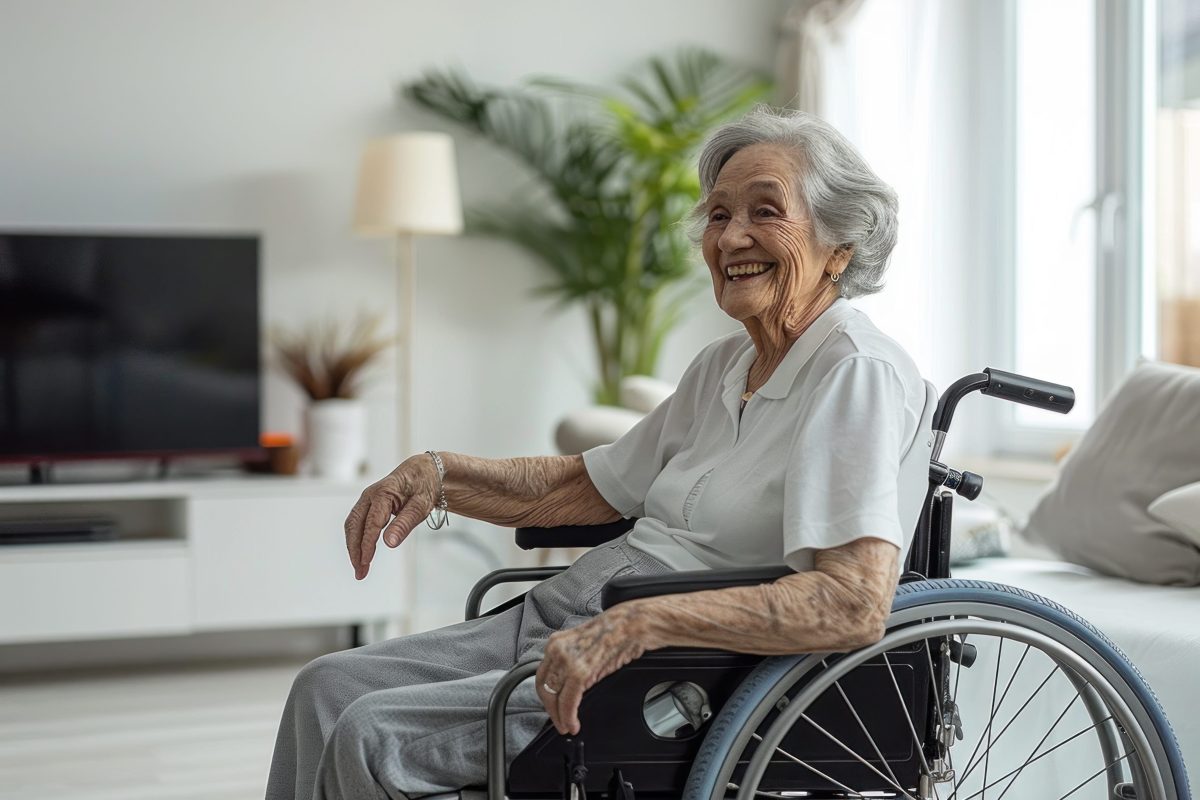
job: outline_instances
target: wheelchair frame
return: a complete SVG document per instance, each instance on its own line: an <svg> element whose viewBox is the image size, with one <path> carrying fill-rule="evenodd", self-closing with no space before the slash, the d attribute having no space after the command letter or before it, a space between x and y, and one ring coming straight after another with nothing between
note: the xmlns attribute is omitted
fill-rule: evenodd
<svg viewBox="0 0 1200 800"><path fill-rule="evenodd" d="M907 584L922 587L955 582L938 580L949 578L950 540L954 493L973 501L983 489L981 476L952 469L938 460L957 405L965 395L975 392L1066 414L1075 402L1071 388L989 368L954 382L940 398L932 422L933 443L928 487L884 642L836 657L869 667L872 659L886 664L897 693L909 701L903 716L914 739L924 744L910 748L906 760L886 763L894 779L887 781L906 795L903 785L916 785L914 776L931 773L930 763L940 764L950 745L945 740L948 717L940 699L948 686L950 662L965 663L970 646L942 633L943 641L951 643L935 660L928 646L896 651L894 643L904 638L903 626L936 622L900 609ZM563 737L548 726L512 762L512 773L506 775L505 708L509 697L519 684L536 674L540 660L519 663L502 678L491 695L487 717L487 795L490 800L504 800L510 780L520 798L580 797L595 780L588 781L582 737ZM682 572L647 578L635 575L616 578L603 588L602 603L604 608L639 597L771 582L793 571L785 568ZM721 669L728 680L712 698L724 705L745 677L761 665L765 658L716 650L669 648L649 653L591 688L588 696L624 679L621 674L667 667L675 680L699 669ZM635 786L649 782L649 791L637 789L645 797L679 796L679 771L692 768L687 753L695 751L696 743L688 741L675 749L685 754L679 762L666 760L645 768L634 758L623 771L615 768L605 796L633 800ZM516 543L525 550L540 547L591 547L607 542L630 529L636 520L622 520L606 525L516 530ZM544 580L562 571L566 566L528 569L501 569L487 575L474 586L467 600L466 618L477 618L486 591L501 583ZM823 780L806 779L819 792L838 792L850 782L816 770ZM796 656L788 674L817 671L812 659ZM756 710L760 722L771 712L786 717L788 698L781 694L774 709ZM808 687L795 699L808 698L803 705L792 706L793 718L808 709L817 691ZM883 750L900 753L902 742L872 743L884 764ZM765 757L752 759L747 770L760 776L771 756L770 750ZM894 664L911 671L911 685L899 686ZM1183 773L1183 791L1163 789L1161 796L1182 800L1189 798ZM662 774L672 769L673 763L676 775L668 781L672 789L663 789ZM486 613L496 613L523 601L519 596ZM1171 741L1161 746L1165 754L1155 762L1171 761ZM1120 736L1110 732L1104 744L1106 755ZM729 756L724 757L726 776L740 763L735 753L731 768ZM1139 753L1151 753L1152 744L1138 740ZM1089 692L1084 702L1097 706L1102 701ZM822 720L829 728L837 727L837 720L828 716ZM1089 664L1075 666L1078 673L1088 674ZM932 796L921 783L920 797ZM822 676L814 677L811 685L820 687ZM1152 787L1166 787L1161 776ZM589 732L602 722L593 718ZM1113 791L1122 785L1112 778ZM865 774L860 766L853 776ZM617 762L603 761L605 768Z"/></svg>

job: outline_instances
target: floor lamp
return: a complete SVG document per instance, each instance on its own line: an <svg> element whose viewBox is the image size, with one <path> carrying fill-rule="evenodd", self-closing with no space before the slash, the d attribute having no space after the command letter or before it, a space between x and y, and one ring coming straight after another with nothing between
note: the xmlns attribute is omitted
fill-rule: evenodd
<svg viewBox="0 0 1200 800"><path fill-rule="evenodd" d="M392 237L398 272L396 313L399 338L397 373L397 432L398 460L412 455L413 370L415 301L416 291L413 240L416 235L451 235L460 233L463 225L453 141L446 133L408 132L370 141L365 148L360 165L354 221L355 232L363 236ZM411 629L418 593L419 536L408 560L408 617L401 627Z"/></svg>
<svg viewBox="0 0 1200 800"><path fill-rule="evenodd" d="M397 370L397 397L400 412L397 419L399 459L412 455L412 362L414 349L415 281L413 238L417 235L451 235L460 233L463 225L453 141L448 134L423 132L409 132L371 141L365 149L360 166L354 224L355 233L367 236L390 237L394 240L398 277L397 313L400 341Z"/></svg>

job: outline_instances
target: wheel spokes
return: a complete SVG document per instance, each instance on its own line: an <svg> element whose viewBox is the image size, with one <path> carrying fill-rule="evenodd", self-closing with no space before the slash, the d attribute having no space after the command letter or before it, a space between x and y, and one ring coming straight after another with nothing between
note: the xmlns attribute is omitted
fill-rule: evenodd
<svg viewBox="0 0 1200 800"><path fill-rule="evenodd" d="M882 657L887 668L888 674L895 692L914 742L916 751L919 756L924 774L931 776L932 772L925 756L923 742L917 733L905 698L899 687L893 668L886 652L884 652Z"/></svg>
<svg viewBox="0 0 1200 800"><path fill-rule="evenodd" d="M851 748L815 721L808 714L802 714L801 718L808 722L814 728L828 738L846 752L855 760L862 764L890 784L894 788L910 800L916 799L895 780L885 775L865 758L858 754Z"/></svg>
<svg viewBox="0 0 1200 800"><path fill-rule="evenodd" d="M1040 693L1042 689L1059 670L1057 663L1030 696L1021 706L988 747L994 747L1025 710ZM972 753L972 758L968 760L967 769L962 778L964 782L978 765L979 761L973 760L976 753ZM990 726L992 721L988 721Z"/></svg>
<svg viewBox="0 0 1200 800"><path fill-rule="evenodd" d="M773 749L787 758L809 770L820 777L832 783L847 792L856 796L860 796L860 793L844 784L815 767L778 746ZM750 736L761 744L763 740L759 734L754 733Z"/></svg>
<svg viewBox="0 0 1200 800"><path fill-rule="evenodd" d="M1066 794L1061 796L1058 800L1065 800L1084 786L1089 783L1097 777L1105 772L1118 762L1128 759L1130 754L1126 753L1117 758L1113 759L1099 770L1072 789Z"/></svg>
<svg viewBox="0 0 1200 800"><path fill-rule="evenodd" d="M853 705L839 682L835 680L834 685L845 704L885 769L888 771L892 785L899 787L899 780L892 769L890 764L883 754ZM822 659L821 663L823 667L828 668L826 661Z"/></svg>
<svg viewBox="0 0 1200 800"><path fill-rule="evenodd" d="M1007 773L991 783L985 785L978 791L962 799L970 800L982 794L988 789L1014 774L1023 770L1030 764L1034 763L1049 755L1089 731L1095 730L1113 717L1109 716L1099 722L1081 730L1039 755L1028 760L1019 767Z"/></svg>
<svg viewBox="0 0 1200 800"><path fill-rule="evenodd" d="M1027 765L1032 762L1029 760L1034 756L1078 699L1080 696L1078 690L1072 699L1055 720L1055 721L1035 746L1027 758L1025 763L1007 784L997 800L1002 800L1005 795Z"/></svg>
<svg viewBox="0 0 1200 800"><path fill-rule="evenodd" d="M988 769L990 762L990 753L993 745L991 731L992 733L992 725L998 712L995 703L1000 667L1002 661L1003 649L1005 639L1001 638L999 650L997 657L996 667L992 690L991 712L989 718L989 723L987 727L987 737L988 745L984 755L984 782L986 791ZM1001 704L1002 702L1006 695L1001 696ZM986 799L986 792L984 795Z"/></svg>
<svg viewBox="0 0 1200 800"><path fill-rule="evenodd" d="M859 796L889 794L900 800L937 800L947 790L949 800L1006 800L1023 774L1037 796L1071 798L1108 771L1107 785L1121 784L1132 769L1142 800L1159 800L1152 754L1115 685L1080 653L1040 632L947 608L946 613L904 623L876 645L832 659L821 658L805 683L798 683L758 731L742 733L755 741L738 796L780 798L831 790ZM1087 735L1100 748L1079 757L1074 749L1059 753L1068 744ZM949 649L969 636L973 637L970 658ZM953 744L973 747L967 760L953 758ZM1049 662L1045 674L1029 656L1032 649ZM1075 732L1047 747L1060 727ZM1144 784L1137 767L1146 765L1152 772ZM1069 700L1050 708L1038 698ZM966 766L960 775L955 768L956 760ZM961 669L977 659L976 669ZM1047 689L1060 671L1064 677ZM961 741L969 723L968 742Z"/></svg>
<svg viewBox="0 0 1200 800"><path fill-rule="evenodd" d="M998 703L994 707L986 728L989 739L989 745L985 755L1004 735L1016 720L1038 695L1042 689L1059 670L1057 663L1030 696L1018 709L1014 715L994 739L989 736L999 710L1002 706L1016 677L1022 666L1029 651L1028 645L1020 658ZM980 762L976 758L980 746L983 742L982 737L968 758L966 770L959 780L956 789L974 770ZM996 664L999 670L999 656Z"/></svg>

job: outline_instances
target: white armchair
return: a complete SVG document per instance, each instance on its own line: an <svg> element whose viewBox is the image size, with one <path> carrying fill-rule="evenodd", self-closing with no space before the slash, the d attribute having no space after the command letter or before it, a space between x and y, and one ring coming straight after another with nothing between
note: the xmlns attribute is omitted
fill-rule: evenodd
<svg viewBox="0 0 1200 800"><path fill-rule="evenodd" d="M619 397L620 406L593 406L572 412L562 419L556 428L554 441L561 454L577 454L598 445L615 441L674 392L676 385L648 376L628 376L621 381Z"/></svg>

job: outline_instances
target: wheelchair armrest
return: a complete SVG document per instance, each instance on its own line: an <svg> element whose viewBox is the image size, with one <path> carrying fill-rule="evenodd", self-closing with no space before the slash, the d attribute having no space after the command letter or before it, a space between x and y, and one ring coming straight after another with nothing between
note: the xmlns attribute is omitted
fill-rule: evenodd
<svg viewBox="0 0 1200 800"><path fill-rule="evenodd" d="M541 528L533 527L518 528L515 535L516 543L520 549L551 548L593 547L616 538L631 529L636 520L623 518L611 523L596 525L573 525Z"/></svg>
<svg viewBox="0 0 1200 800"><path fill-rule="evenodd" d="M628 575L615 578L603 587L601 600L604 610L625 601L646 597L761 584L772 582L795 572L786 566L760 568L717 570L683 571L652 576Z"/></svg>
<svg viewBox="0 0 1200 800"><path fill-rule="evenodd" d="M480 608L484 597L491 588L506 583L541 581L555 576L567 568L566 566L551 566L536 568L504 568L492 571L481 578L472 588L467 599L465 615L466 621L480 617ZM508 605L504 604L495 611L504 610Z"/></svg>

